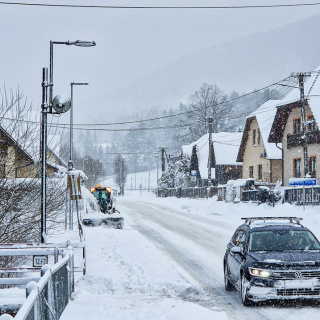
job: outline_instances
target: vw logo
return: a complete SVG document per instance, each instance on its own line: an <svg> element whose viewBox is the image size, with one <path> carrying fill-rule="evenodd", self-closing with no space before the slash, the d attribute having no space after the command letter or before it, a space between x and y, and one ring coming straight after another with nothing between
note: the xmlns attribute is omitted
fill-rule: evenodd
<svg viewBox="0 0 320 320"><path fill-rule="evenodd" d="M301 279L303 277L301 272L295 272L294 275L296 279Z"/></svg>

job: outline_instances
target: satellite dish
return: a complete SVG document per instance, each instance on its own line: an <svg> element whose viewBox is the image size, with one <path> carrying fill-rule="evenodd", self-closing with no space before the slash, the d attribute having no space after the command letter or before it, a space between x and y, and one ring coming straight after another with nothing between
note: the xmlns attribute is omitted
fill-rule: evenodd
<svg viewBox="0 0 320 320"><path fill-rule="evenodd" d="M70 98L63 94L54 96L52 108L58 113L63 113L67 112L70 108L71 106L71 102Z"/></svg>

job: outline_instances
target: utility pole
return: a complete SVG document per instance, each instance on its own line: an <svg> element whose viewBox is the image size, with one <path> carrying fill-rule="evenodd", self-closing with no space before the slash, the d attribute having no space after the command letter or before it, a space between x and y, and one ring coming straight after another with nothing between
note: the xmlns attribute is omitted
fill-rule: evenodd
<svg viewBox="0 0 320 320"><path fill-rule="evenodd" d="M291 76L297 77L299 81L300 98L301 108L301 115L302 129L303 149L304 169L304 177L306 177L308 173L308 152L307 143L308 145L307 136L307 132L306 128L307 124L306 119L306 114L305 109L306 105L306 101L304 93L304 84L305 78L311 76L311 73L295 73Z"/></svg>
<svg viewBox="0 0 320 320"><path fill-rule="evenodd" d="M211 187L212 181L211 177L212 157L211 149L212 139L212 117L210 117L208 118L209 132L209 147L208 164L208 186Z"/></svg>
<svg viewBox="0 0 320 320"><path fill-rule="evenodd" d="M162 147L161 150L162 167L162 177L165 173L165 149L167 148Z"/></svg>
<svg viewBox="0 0 320 320"><path fill-rule="evenodd" d="M40 237L41 243L45 243L46 239L45 240L46 232L46 168L47 156L46 152L47 140L47 120L48 106L47 102L48 86L49 86L48 81L48 69L43 67L42 82L42 98L41 111L42 115L41 128L41 186L42 190L41 195L41 231Z"/></svg>

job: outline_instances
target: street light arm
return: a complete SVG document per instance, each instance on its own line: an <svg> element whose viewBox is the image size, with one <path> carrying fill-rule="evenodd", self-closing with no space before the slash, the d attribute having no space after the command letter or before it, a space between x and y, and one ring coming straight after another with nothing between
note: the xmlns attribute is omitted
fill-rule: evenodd
<svg viewBox="0 0 320 320"><path fill-rule="evenodd" d="M72 45L84 47L89 47L96 46L96 45L95 41L85 40L77 40L73 41L67 40L69 41L50 41L50 61L49 80L50 89L49 92L49 105L51 109L53 97L53 45L55 44Z"/></svg>

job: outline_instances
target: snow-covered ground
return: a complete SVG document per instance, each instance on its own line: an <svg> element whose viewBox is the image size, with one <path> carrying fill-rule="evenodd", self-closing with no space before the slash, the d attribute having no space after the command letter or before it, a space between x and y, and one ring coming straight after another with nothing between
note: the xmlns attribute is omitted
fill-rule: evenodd
<svg viewBox="0 0 320 320"><path fill-rule="evenodd" d="M215 286L225 294L223 287L222 257L226 246L234 231L242 222L241 217L260 216L294 216L303 218L302 224L310 228L320 240L319 207L302 207L285 204L278 204L274 207L249 203L231 203L219 202L214 199L194 199L156 198L155 193L126 190L125 196L117 198L117 206L125 220L124 229L120 230L97 227L85 227L87 254L87 273L84 277L78 274L73 300L69 304L60 320L78 319L113 320L127 319L147 320L177 319L192 320L197 318L222 320L231 319L285 319L289 317L294 320L315 319L320 315L320 308L312 306L279 307L273 312L269 306L250 308L243 308L237 293L228 293L227 300L217 300L212 302L214 293L204 289L205 286L176 259L173 259L145 236L147 227L152 235L155 220L140 224L141 220L136 220L133 205L142 205L150 210L150 219L153 211L156 220L156 209L160 215L170 208L172 218L185 220L187 225L199 222L195 227L199 230L204 227L204 241L199 248L187 238L183 238L184 230L180 227L179 234L174 234L177 226L168 224L167 230L163 225L160 231L178 246L186 246L191 258L201 257L202 271L210 269L215 279L208 277L207 281ZM68 238L74 240L78 237L77 231L70 231L49 240L58 242ZM209 234L213 232L217 234L216 255L206 256L211 251ZM92 216L96 217L98 213L89 213L86 217ZM232 299L237 301L235 305L229 303ZM10 293L17 293L15 288ZM207 231L205 225L206 221L208 225ZM234 312L235 316L231 315L235 306Z"/></svg>
<svg viewBox="0 0 320 320"><path fill-rule="evenodd" d="M87 274L78 280L72 302L66 308L61 320L72 319L129 319L152 319L157 320L168 319L177 320L181 319L190 320L200 317L205 320L213 318L219 320L229 319L220 309L207 309L196 303L190 302L190 300L208 299L205 295L201 298L201 293L197 290L197 285L190 276L182 271L175 263L162 253L150 242L128 224L128 213L121 209L121 199L118 199L120 203L118 207L125 218L125 226L123 230L109 229L103 227L85 228L87 252ZM156 196L151 193L142 193L141 197L146 197L151 200ZM140 192L135 192L130 199L140 199ZM96 212L85 217L97 217Z"/></svg>
<svg viewBox="0 0 320 320"><path fill-rule="evenodd" d="M210 298L199 287L198 283L180 266L157 248L138 231L134 227L135 221L124 204L133 202L149 204L151 208L159 206L166 206L185 214L186 220L197 217L225 223L231 228L221 231L225 233L223 241L227 242L236 227L242 223L241 217L256 216L292 216L303 217L303 224L310 228L320 240L320 223L318 219L319 207L300 207L284 204L278 204L273 208L267 205L247 204L242 203L234 204L219 202L214 199L197 199L157 198L150 192L128 191L124 197L118 197L118 207L125 219L125 226L123 230L107 229L102 227L86 228L87 260L87 275L78 280L72 302L67 307L61 319L137 319L141 320L148 319L203 319L225 319L229 318L218 305L207 307L206 302ZM292 314L293 309L279 310L285 315L289 315L295 319L308 319L320 314L320 309L307 307ZM222 261L214 261L218 269L221 269Z"/></svg>

